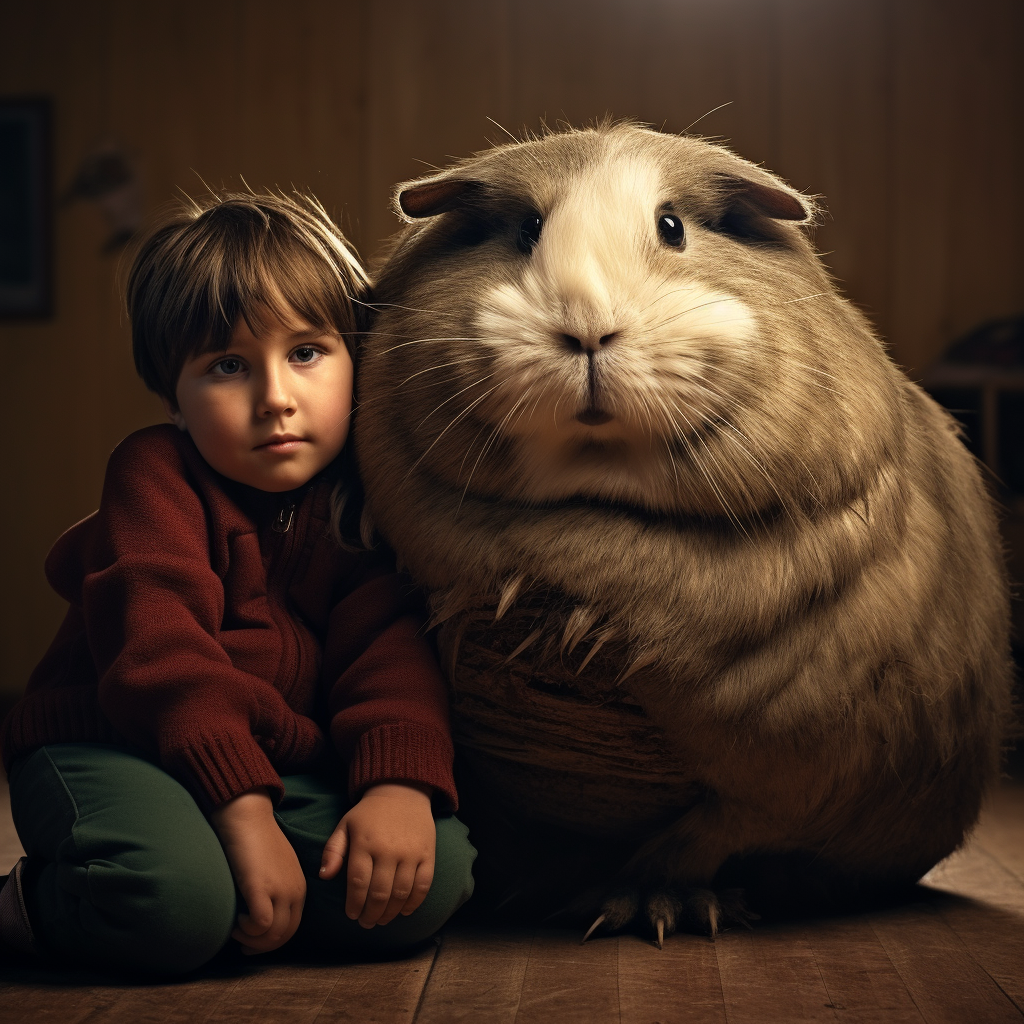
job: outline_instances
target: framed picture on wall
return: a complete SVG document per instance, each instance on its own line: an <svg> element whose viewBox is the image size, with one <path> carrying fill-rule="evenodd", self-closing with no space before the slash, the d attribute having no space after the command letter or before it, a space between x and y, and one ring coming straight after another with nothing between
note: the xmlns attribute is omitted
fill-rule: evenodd
<svg viewBox="0 0 1024 1024"><path fill-rule="evenodd" d="M50 101L45 98L0 98L0 318L46 317L51 312L52 290L51 286L50 163Z"/></svg>

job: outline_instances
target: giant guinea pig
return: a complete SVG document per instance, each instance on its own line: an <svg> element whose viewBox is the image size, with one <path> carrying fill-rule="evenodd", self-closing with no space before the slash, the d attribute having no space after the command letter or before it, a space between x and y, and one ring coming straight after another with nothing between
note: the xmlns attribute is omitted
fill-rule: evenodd
<svg viewBox="0 0 1024 1024"><path fill-rule="evenodd" d="M814 204L767 171L701 139L617 124L556 132L494 148L397 188L397 205L404 220L375 279L376 318L364 341L357 384L356 449L366 491L366 522L387 540L429 598L451 684L453 729L465 779L513 833L584 837L581 849L620 851L616 861L572 904L606 931L631 926L664 935L683 923L712 931L729 918L746 922L756 911L721 881L737 863L797 864L758 875L809 892L859 892L914 881L962 843L997 772L1010 688L1007 589L991 501L953 420L894 366L863 316L839 294L807 236ZM485 829L476 836L483 866L491 855Z"/></svg>

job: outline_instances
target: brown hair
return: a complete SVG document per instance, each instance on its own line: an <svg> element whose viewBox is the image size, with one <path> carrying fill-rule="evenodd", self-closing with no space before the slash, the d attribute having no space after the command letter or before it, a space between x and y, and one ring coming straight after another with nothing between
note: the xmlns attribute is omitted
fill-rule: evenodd
<svg viewBox="0 0 1024 1024"><path fill-rule="evenodd" d="M229 192L211 195L200 201L190 199L139 242L131 258L125 287L136 369L147 387L173 403L181 367L197 354L226 350L231 332L241 318L257 336L267 325L268 316L282 321L291 309L316 329L341 336L353 357L368 294L368 279L352 248L315 197L297 192L259 194Z"/></svg>

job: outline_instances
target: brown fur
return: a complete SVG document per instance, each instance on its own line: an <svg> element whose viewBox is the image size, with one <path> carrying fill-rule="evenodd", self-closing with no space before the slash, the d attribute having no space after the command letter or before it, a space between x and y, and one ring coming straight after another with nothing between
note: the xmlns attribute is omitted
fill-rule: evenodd
<svg viewBox="0 0 1024 1024"><path fill-rule="evenodd" d="M371 520L431 596L444 650L452 660L456 738L507 812L636 842L625 874L643 885L704 886L735 854L804 852L842 878L915 879L962 842L996 773L1009 693L1007 592L991 502L951 419L893 365L861 314L838 294L804 233L814 207L777 178L708 142L618 125L558 133L489 151L398 190L401 206L417 218L397 235L376 283L377 317L361 361L356 439ZM655 222L666 208L684 221L685 247L662 245ZM543 219L540 240L531 252L516 248L518 225L536 212ZM587 428L569 414L597 404L614 415L610 424Z"/></svg>

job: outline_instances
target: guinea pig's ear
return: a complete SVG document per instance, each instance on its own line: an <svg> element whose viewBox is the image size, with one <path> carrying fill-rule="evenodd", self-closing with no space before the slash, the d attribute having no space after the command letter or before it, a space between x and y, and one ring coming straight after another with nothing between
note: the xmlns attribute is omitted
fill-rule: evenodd
<svg viewBox="0 0 1024 1024"><path fill-rule="evenodd" d="M479 191L481 183L477 181L450 177L445 177L410 183L399 187L397 194L397 202L403 214L410 219L417 219L438 215L464 203Z"/></svg>
<svg viewBox="0 0 1024 1024"><path fill-rule="evenodd" d="M725 201L719 224L720 229L739 237L781 241L784 237L783 230L773 222L786 221L810 224L813 220L815 210L812 202L787 189L733 174L720 174L717 179Z"/></svg>

